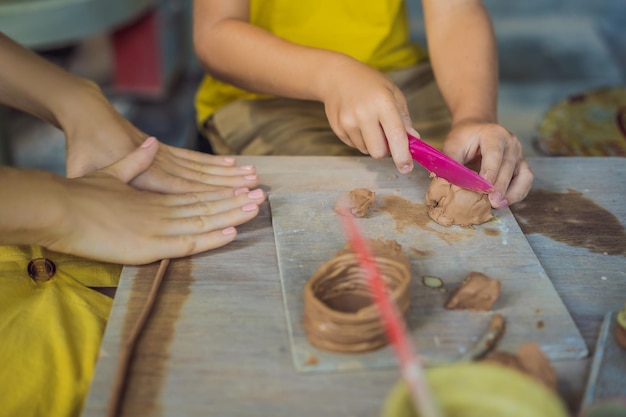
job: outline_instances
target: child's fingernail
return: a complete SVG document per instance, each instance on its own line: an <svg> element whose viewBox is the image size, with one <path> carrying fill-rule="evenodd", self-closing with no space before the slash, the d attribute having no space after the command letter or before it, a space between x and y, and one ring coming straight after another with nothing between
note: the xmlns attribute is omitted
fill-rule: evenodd
<svg viewBox="0 0 626 417"><path fill-rule="evenodd" d="M235 159L231 157L224 157L223 160L225 162L231 164L235 162Z"/></svg>
<svg viewBox="0 0 626 417"><path fill-rule="evenodd" d="M243 177L247 180L256 180L257 178L257 176L255 175L248 175Z"/></svg>
<svg viewBox="0 0 626 417"><path fill-rule="evenodd" d="M491 201L493 206L499 209L506 207L508 205L508 201L505 199L503 197L499 192L494 192L490 197L490 201Z"/></svg>
<svg viewBox="0 0 626 417"><path fill-rule="evenodd" d="M241 166L240 169L243 170L248 171L252 171L254 170L254 166L250 165L245 165L247 166Z"/></svg>
<svg viewBox="0 0 626 417"><path fill-rule="evenodd" d="M401 173L406 173L404 174L411 172L413 168L413 166L408 164L403 166L402 166L400 170Z"/></svg>
<svg viewBox="0 0 626 417"><path fill-rule="evenodd" d="M248 191L250 190L246 187L242 187L244 188L239 188L234 190L234 194L237 195L244 193L250 192Z"/></svg>

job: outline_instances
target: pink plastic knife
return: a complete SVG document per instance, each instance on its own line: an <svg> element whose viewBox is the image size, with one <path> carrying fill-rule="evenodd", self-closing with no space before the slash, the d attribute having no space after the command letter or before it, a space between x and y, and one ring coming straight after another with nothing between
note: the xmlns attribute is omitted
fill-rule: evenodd
<svg viewBox="0 0 626 417"><path fill-rule="evenodd" d="M414 160L431 172L457 186L474 191L487 194L491 193L494 189L493 185L488 181L480 176L475 172L456 161L423 141L408 134L409 146L409 150Z"/></svg>

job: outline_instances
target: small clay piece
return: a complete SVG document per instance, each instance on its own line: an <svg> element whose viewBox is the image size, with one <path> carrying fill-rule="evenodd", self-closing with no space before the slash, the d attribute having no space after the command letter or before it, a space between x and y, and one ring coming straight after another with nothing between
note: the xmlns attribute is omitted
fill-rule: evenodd
<svg viewBox="0 0 626 417"><path fill-rule="evenodd" d="M619 313L618 311L616 319L616 324L614 334L617 344L626 350L626 303L624 307Z"/></svg>
<svg viewBox="0 0 626 417"><path fill-rule="evenodd" d="M500 291L500 280L492 279L481 273L477 272L470 272L461 285L452 294L446 303L444 308L451 309L462 309L482 311L486 311L490 310L495 301L498 299Z"/></svg>
<svg viewBox="0 0 626 417"><path fill-rule="evenodd" d="M360 266L349 245L346 245L331 259L322 265L307 282L304 289L304 329L310 343L319 348L332 351L348 353L372 351L387 344L385 329L377 307L372 300L368 282L362 271ZM408 256L397 242L392 240L386 241L368 239L370 248L386 285L401 314L405 314L409 306L410 265Z"/></svg>
<svg viewBox="0 0 626 417"><path fill-rule="evenodd" d="M433 176L433 179L427 191L426 198L426 203L429 207L428 216L440 225L447 227L454 225L458 225L468 227L484 223L492 218L491 205L486 194L482 194L459 187L448 182L447 180Z"/></svg>
<svg viewBox="0 0 626 417"><path fill-rule="evenodd" d="M316 356L311 353L309 353L305 362L304 365L309 366L313 366L318 364L319 362L319 360Z"/></svg>
<svg viewBox="0 0 626 417"><path fill-rule="evenodd" d="M553 368L550 362L542 351L537 343L533 342L529 342L521 345L518 349L517 354L501 351L495 351L483 359L483 361L495 363L517 370L534 378L542 383L554 392L557 392L557 379Z"/></svg>
<svg viewBox="0 0 626 417"><path fill-rule="evenodd" d="M504 335L506 327L505 321L503 316L499 314L494 314L490 322L489 327L486 333L482 335L475 345L463 356L462 360L474 360L482 358L488 353L493 350L499 341Z"/></svg>
<svg viewBox="0 0 626 417"><path fill-rule="evenodd" d="M364 188L353 189L349 194L349 202L350 210L353 216L361 218L367 215L368 211L374 200L375 194L374 192L368 189Z"/></svg>
<svg viewBox="0 0 626 417"><path fill-rule="evenodd" d="M431 288L440 288L444 285L442 279L434 276L423 276L422 278L422 282L424 286Z"/></svg>

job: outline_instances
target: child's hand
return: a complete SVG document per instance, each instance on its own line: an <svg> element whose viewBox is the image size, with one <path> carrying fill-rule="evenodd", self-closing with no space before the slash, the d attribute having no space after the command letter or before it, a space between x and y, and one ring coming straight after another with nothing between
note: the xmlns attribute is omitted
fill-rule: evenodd
<svg viewBox="0 0 626 417"><path fill-rule="evenodd" d="M88 84L87 93L89 97L81 101L81 107L74 109L72 117L66 118L71 121L63 127L67 137L67 176L71 178L81 176L109 165L132 151L149 136L139 130L123 117L110 105L97 86ZM167 193L178 193L198 191L206 191L226 187L236 188L245 187L252 188L258 186L259 182L254 166L237 166L234 158L204 154L199 152L175 147L160 143L154 161L147 170L134 179L130 184L139 189ZM75 112L85 112L85 116L78 117Z"/></svg>
<svg viewBox="0 0 626 417"><path fill-rule="evenodd" d="M443 148L444 152L456 160L465 164L480 159L480 175L495 185L495 192L490 195L491 206L499 209L520 201L525 198L531 188L533 180L533 174L522 153L522 148L518 138L503 127L496 124L471 121L466 121L454 125L445 142Z"/></svg>
<svg viewBox="0 0 626 417"><path fill-rule="evenodd" d="M61 208L51 230L46 230L39 243L53 250L94 259L124 264L142 264L165 258L181 257L198 253L225 245L235 239L237 233L235 227L255 217L259 211L259 206L265 199L265 194L259 189L250 192L246 189L235 190L228 188L204 192L166 195L138 190L127 185L131 180L149 169L160 145L150 138L140 147L119 161L105 168L75 179L62 179L62 199L58 199Z"/></svg>
<svg viewBox="0 0 626 417"><path fill-rule="evenodd" d="M328 67L322 91L322 98L330 125L333 130L344 143L376 158L383 158L391 153L395 164L400 172L407 173L413 169L413 161L408 149L407 131L418 137L420 136L412 127L405 98L397 86L385 75L355 60L348 58Z"/></svg>

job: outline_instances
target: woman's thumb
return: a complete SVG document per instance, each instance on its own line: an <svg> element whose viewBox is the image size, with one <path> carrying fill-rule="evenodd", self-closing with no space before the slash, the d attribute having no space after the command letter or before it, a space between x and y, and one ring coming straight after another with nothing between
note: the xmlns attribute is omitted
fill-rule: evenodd
<svg viewBox="0 0 626 417"><path fill-rule="evenodd" d="M123 158L101 170L103 172L113 176L126 183L128 183L148 169L152 163L158 150L158 142L156 138L151 136L144 141L141 146L137 148Z"/></svg>

